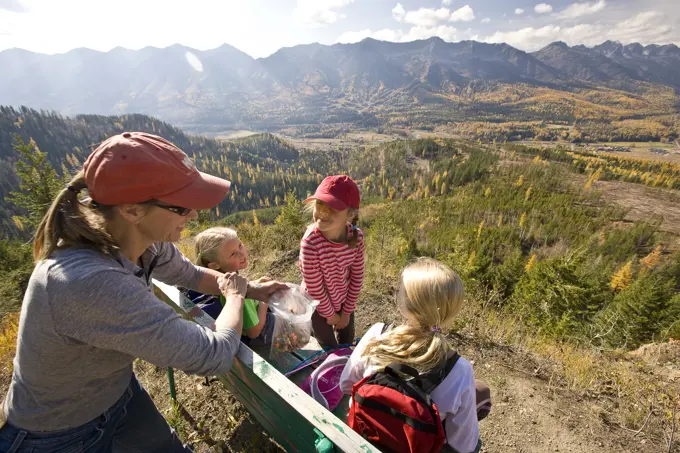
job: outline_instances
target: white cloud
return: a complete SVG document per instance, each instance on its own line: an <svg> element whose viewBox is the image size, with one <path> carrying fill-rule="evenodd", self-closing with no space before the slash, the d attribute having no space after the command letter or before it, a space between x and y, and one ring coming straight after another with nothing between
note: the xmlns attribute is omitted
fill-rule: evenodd
<svg viewBox="0 0 680 453"><path fill-rule="evenodd" d="M452 0L442 0L442 5L446 6L450 6L452 4Z"/></svg>
<svg viewBox="0 0 680 453"><path fill-rule="evenodd" d="M606 0L599 0L592 3L586 2L578 3L574 3L570 5L562 11L559 15L560 18L576 18L594 14L602 10L606 7Z"/></svg>
<svg viewBox="0 0 680 453"><path fill-rule="evenodd" d="M402 36L401 41L406 42L417 40L428 39L434 37L439 37L445 41L451 42L456 40L457 37L456 32L456 28L444 25L440 25L435 27L424 27L420 26L412 27L406 35Z"/></svg>
<svg viewBox="0 0 680 453"><path fill-rule="evenodd" d="M400 30L384 29L375 32L369 29L364 29L364 30L353 32L344 32L337 40L338 43L356 43L366 38L370 38L385 41L399 42L403 34Z"/></svg>
<svg viewBox="0 0 680 453"><path fill-rule="evenodd" d="M261 11L255 9L250 2L215 2L211 0L192 0L191 8L170 7L161 0L117 0L115 9L107 2L80 0L21 0L28 9L25 13L0 11L0 32L6 33L0 37L0 50L15 47L48 54L61 53L81 47L104 51L117 47L140 49L146 46L165 47L178 43L196 49L204 50L217 48L226 42L253 56L267 56L283 46L289 46L300 43L302 34L295 36L280 28L272 17L262 18ZM106 24L125 24L129 26L127 33L102 33L101 17L106 17ZM280 14L290 15L291 10L280 7ZM279 16L279 22L292 22ZM302 28L287 25L296 31Z"/></svg>
<svg viewBox="0 0 680 453"><path fill-rule="evenodd" d="M520 8L516 8L514 11L515 15L522 15L524 13L524 9Z"/></svg>
<svg viewBox="0 0 680 453"><path fill-rule="evenodd" d="M461 21L466 22L471 21L475 19L474 11L469 5L465 5L465 6L454 11L451 15L449 21L456 22Z"/></svg>
<svg viewBox="0 0 680 453"><path fill-rule="evenodd" d="M358 42L368 37L379 40L397 42L411 42L409 41L428 39L434 37L438 37L448 42L453 42L465 39L479 39L479 37L473 33L471 29L460 31L453 27L445 25L441 25L433 27L413 26L406 32L396 29L386 29L378 31L374 31L367 29L355 32L350 32L344 33L338 38L337 42L344 43L353 43Z"/></svg>
<svg viewBox="0 0 680 453"><path fill-rule="evenodd" d="M539 14L545 14L550 13L553 11L553 7L549 4L543 3L539 3L541 4L537 4L534 8L534 11Z"/></svg>
<svg viewBox="0 0 680 453"><path fill-rule="evenodd" d="M27 7L23 3L22 1L18 0L0 0L0 11L4 10L6 11L18 13L24 13L28 11Z"/></svg>
<svg viewBox="0 0 680 453"><path fill-rule="evenodd" d="M530 27L508 32L497 32L483 40L484 42L497 43L505 42L513 46L529 51L537 50L555 41L563 41L570 45L584 44L590 46L596 45L608 40L620 41L624 44L638 42L644 45L653 43L676 42L680 41L680 32L663 13L651 11L642 13L613 25L604 23L580 24L569 27L561 27L557 25L549 25L539 28Z"/></svg>
<svg viewBox="0 0 680 453"><path fill-rule="evenodd" d="M414 11L409 11L405 14L404 21L406 23L421 27L434 27L440 22L449 18L450 14L450 10L447 8L440 8L436 10L432 8L421 8Z"/></svg>
<svg viewBox="0 0 680 453"><path fill-rule="evenodd" d="M355 0L297 0L297 4L293 11L293 17L296 22L313 27L319 27L334 23L340 18L345 17L334 10L340 9L352 3Z"/></svg>
<svg viewBox="0 0 680 453"><path fill-rule="evenodd" d="M482 19L481 22L482 23L486 24L491 22L491 19L487 17L487 18Z"/></svg>
<svg viewBox="0 0 680 453"><path fill-rule="evenodd" d="M397 21L402 22L406 13L404 8L403 7L400 3L396 3L398 4L392 9L392 17L397 20Z"/></svg>

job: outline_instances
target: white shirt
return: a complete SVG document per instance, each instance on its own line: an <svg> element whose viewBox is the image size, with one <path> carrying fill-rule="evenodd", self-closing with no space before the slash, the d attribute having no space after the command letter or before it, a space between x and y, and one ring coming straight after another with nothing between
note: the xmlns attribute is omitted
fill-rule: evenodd
<svg viewBox="0 0 680 453"><path fill-rule="evenodd" d="M447 444L460 453L469 453L475 451L479 437L479 429L476 408L476 396L474 376L472 366L466 359L460 357L454 367L444 380L430 394L440 413L446 430ZM352 388L354 384L380 370L371 364L369 358L361 357L369 341L374 338L381 336L384 323L379 323L372 326L362 338L350 357L344 369L340 379L340 387L344 393L351 394ZM388 331L382 335L389 335Z"/></svg>

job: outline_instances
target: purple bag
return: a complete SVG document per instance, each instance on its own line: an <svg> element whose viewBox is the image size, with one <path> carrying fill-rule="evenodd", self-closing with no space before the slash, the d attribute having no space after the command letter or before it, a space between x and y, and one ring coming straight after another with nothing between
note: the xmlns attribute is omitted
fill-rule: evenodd
<svg viewBox="0 0 680 453"><path fill-rule="evenodd" d="M351 348L343 348L330 353L328 356L301 385L302 389L328 410L333 411L341 401L344 395L339 386L340 379L345 366L352 352Z"/></svg>

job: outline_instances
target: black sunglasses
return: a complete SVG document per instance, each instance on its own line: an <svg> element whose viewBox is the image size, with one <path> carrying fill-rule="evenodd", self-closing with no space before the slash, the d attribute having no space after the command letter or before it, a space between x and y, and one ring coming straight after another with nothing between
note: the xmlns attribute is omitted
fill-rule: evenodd
<svg viewBox="0 0 680 453"><path fill-rule="evenodd" d="M179 215L182 216L186 216L194 209L176 206L172 206L166 205L150 202L146 202L143 204L145 204L158 207L169 211Z"/></svg>

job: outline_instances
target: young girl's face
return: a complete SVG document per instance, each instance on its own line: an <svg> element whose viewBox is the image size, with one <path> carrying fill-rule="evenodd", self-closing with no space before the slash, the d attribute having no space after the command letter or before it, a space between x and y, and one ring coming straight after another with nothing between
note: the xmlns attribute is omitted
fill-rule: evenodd
<svg viewBox="0 0 680 453"><path fill-rule="evenodd" d="M220 248L217 257L217 262L215 264L219 266L218 269L224 272L233 272L245 269L248 265L247 249L240 240L236 238L224 243Z"/></svg>
<svg viewBox="0 0 680 453"><path fill-rule="evenodd" d="M319 230L323 232L337 231L346 227L346 225L350 220L350 212L349 208L342 211L339 211L331 208L326 204L316 199L313 212L313 219Z"/></svg>

